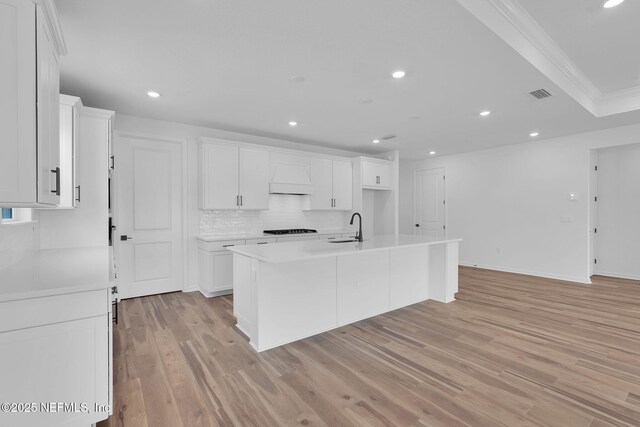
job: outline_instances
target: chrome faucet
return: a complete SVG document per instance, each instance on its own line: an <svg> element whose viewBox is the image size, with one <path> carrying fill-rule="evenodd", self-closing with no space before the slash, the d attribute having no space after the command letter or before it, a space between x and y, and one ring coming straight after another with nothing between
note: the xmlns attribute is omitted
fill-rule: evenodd
<svg viewBox="0 0 640 427"><path fill-rule="evenodd" d="M358 242L362 242L363 241L362 228L362 218L360 214L360 213L355 212L352 216L350 221L350 225L353 225L353 223L355 216L358 216L359 220L359 230L357 234L356 235L356 240L357 238Z"/></svg>

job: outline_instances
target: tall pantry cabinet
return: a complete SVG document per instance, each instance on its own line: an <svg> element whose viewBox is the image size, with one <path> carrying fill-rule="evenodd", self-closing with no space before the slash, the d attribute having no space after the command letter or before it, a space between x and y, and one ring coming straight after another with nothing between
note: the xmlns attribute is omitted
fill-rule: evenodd
<svg viewBox="0 0 640 427"><path fill-rule="evenodd" d="M52 0L27 1L23 0L0 0L0 50L2 57L0 64L0 142L0 205L7 207L22 207L55 206L59 204L60 196L59 97L59 57L67 52Z"/></svg>

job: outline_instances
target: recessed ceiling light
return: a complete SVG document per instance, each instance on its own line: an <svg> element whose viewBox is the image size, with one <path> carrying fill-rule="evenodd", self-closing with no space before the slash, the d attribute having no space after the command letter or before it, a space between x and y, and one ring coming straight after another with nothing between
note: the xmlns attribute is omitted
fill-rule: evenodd
<svg viewBox="0 0 640 427"><path fill-rule="evenodd" d="M294 127L298 125L298 122L294 121L290 121L288 124L290 125L288 126Z"/></svg>
<svg viewBox="0 0 640 427"><path fill-rule="evenodd" d="M607 0L603 5L604 8L612 8L617 6L624 2L624 0Z"/></svg>
<svg viewBox="0 0 640 427"><path fill-rule="evenodd" d="M399 70L396 71L392 73L392 75L393 78L398 79L402 78L406 75L405 71Z"/></svg>
<svg viewBox="0 0 640 427"><path fill-rule="evenodd" d="M153 91L149 91L148 90L147 95L152 98L156 98L160 97L160 94L157 92Z"/></svg>
<svg viewBox="0 0 640 427"><path fill-rule="evenodd" d="M306 79L302 76L296 75L290 77L290 81L293 83L303 83L305 80Z"/></svg>
<svg viewBox="0 0 640 427"><path fill-rule="evenodd" d="M375 144L377 144L381 141L379 139L375 139L371 141Z"/></svg>
<svg viewBox="0 0 640 427"><path fill-rule="evenodd" d="M487 116L491 114L491 111L487 110L480 112L480 116L486 117Z"/></svg>
<svg viewBox="0 0 640 427"><path fill-rule="evenodd" d="M430 151L429 153L430 155L434 155L437 153L434 151Z"/></svg>
<svg viewBox="0 0 640 427"><path fill-rule="evenodd" d="M539 132L533 132L528 135L531 137L537 137L539 134Z"/></svg>

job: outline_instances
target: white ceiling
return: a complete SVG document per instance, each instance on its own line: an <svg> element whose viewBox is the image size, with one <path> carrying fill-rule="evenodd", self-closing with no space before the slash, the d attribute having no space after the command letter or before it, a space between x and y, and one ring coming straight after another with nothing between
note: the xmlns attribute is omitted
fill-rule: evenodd
<svg viewBox="0 0 640 427"><path fill-rule="evenodd" d="M399 149L403 157L422 157L433 149L442 155L528 141L530 131L540 131L539 139L640 122L640 111L597 118L593 116L458 3L450 0L280 0L260 1L238 0L55 0L69 52L62 60L62 92L82 97L84 104L123 113L371 153ZM584 67L596 83L609 90L634 71L609 71L589 55L589 48L583 54L590 64ZM568 31L560 32L558 45L564 44L571 55L579 46ZM555 96L536 102L527 92L544 87ZM532 16L553 13L526 0L525 4ZM373 146L371 139L394 133L399 137ZM395 69L406 69L406 78L395 81L389 74ZM156 100L146 96L148 89L163 94ZM290 76L304 76L304 83L291 83ZM487 108L494 113L483 119L477 114ZM300 122L295 129L288 126L290 119ZM580 0L541 3L586 3ZM562 21L547 24L549 28L562 26ZM631 60L620 64L627 70Z"/></svg>
<svg viewBox="0 0 640 427"><path fill-rule="evenodd" d="M640 11L640 1L629 0L614 8L606 9L602 7L604 0L568 0L556 1L520 0L521 4L555 42L602 92L613 92L640 85Z"/></svg>

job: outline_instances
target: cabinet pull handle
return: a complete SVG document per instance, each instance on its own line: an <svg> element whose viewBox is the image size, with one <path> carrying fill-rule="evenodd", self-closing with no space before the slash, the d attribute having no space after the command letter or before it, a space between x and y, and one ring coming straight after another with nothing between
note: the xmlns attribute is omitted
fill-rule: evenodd
<svg viewBox="0 0 640 427"><path fill-rule="evenodd" d="M376 184L380 184L380 176L376 176Z"/></svg>
<svg viewBox="0 0 640 427"><path fill-rule="evenodd" d="M234 244L228 244L226 245L222 245L223 248L235 246Z"/></svg>
<svg viewBox="0 0 640 427"><path fill-rule="evenodd" d="M77 192L77 196L76 201L79 202L81 201L81 187L79 184L77 187L76 185Z"/></svg>
<svg viewBox="0 0 640 427"><path fill-rule="evenodd" d="M243 206L243 197L244 196L240 195L240 206Z"/></svg>
<svg viewBox="0 0 640 427"><path fill-rule="evenodd" d="M259 245L268 244L268 242L258 242L257 244Z"/></svg>
<svg viewBox="0 0 640 427"><path fill-rule="evenodd" d="M110 157L111 161L111 169L115 169L115 156L113 155Z"/></svg>
<svg viewBox="0 0 640 427"><path fill-rule="evenodd" d="M239 195L237 195L236 198L236 206L237 206L241 205L239 203Z"/></svg>
<svg viewBox="0 0 640 427"><path fill-rule="evenodd" d="M55 193L58 196L60 196L60 169L61 168L57 167L54 169L50 171L56 175L56 179L55 181L56 185L55 190L51 190L51 193Z"/></svg>

